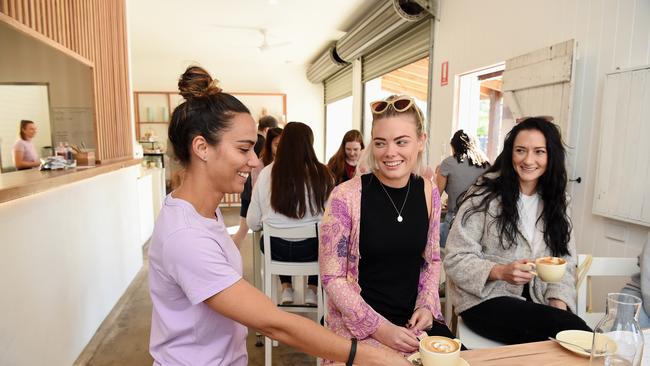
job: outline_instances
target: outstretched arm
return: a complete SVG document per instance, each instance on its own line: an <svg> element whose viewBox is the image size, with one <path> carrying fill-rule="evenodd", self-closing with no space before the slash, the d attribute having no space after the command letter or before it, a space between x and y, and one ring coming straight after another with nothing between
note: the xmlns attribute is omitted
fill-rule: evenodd
<svg viewBox="0 0 650 366"><path fill-rule="evenodd" d="M239 280L238 282L206 300L206 304L215 311L242 324L255 329L267 336L309 354L322 357L326 359L343 362L347 361L351 345L350 341L331 332L309 319L279 310L265 295L243 280ZM379 349L359 343L354 363L360 365L411 365L408 361L399 354L383 349Z"/></svg>

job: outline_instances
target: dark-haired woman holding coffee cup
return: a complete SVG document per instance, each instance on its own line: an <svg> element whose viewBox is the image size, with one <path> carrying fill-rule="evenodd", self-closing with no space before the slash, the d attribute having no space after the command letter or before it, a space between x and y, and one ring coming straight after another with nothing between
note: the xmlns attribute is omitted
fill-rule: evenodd
<svg viewBox="0 0 650 366"><path fill-rule="evenodd" d="M149 284L153 306L150 349L155 365L247 365L246 336L248 326L268 336L307 353L329 359L362 365L410 365L402 356L394 352L376 350L336 335L306 318L281 311L266 296L242 279L242 259L237 247L228 234L218 205L224 194L241 192L250 172L259 162L253 150L257 137L255 123L248 109L236 98L220 91L206 71L198 67L189 67L181 77L178 87L185 101L174 110L169 128L169 138L175 154L186 170L182 185L167 196L156 223L149 252Z"/></svg>
<svg viewBox="0 0 650 366"><path fill-rule="evenodd" d="M393 96L370 104L373 116L371 139L363 164L371 170L369 174L358 175L336 187L332 192L321 223L319 262L323 286L328 296L326 326L338 334L348 337L356 337L362 342L383 349L392 349L408 355L418 350L419 344L418 337L425 333L453 338L442 317L438 293L439 273L441 264L439 247L440 199L437 189L430 181L418 175L426 140L423 115L413 98L406 96Z"/></svg>
<svg viewBox="0 0 650 366"><path fill-rule="evenodd" d="M491 168L469 189L461 203L447 242L447 253L444 263L446 272L453 284L450 294L456 311L473 331L485 337L504 343L513 344L545 340L563 330L574 329L592 331L576 314L575 286L576 252L568 210L568 200L566 194L567 175L565 167L565 152L559 128L544 118L528 118L517 124L506 136L503 150ZM534 275L534 257L560 257L566 264L566 270L558 282L544 282Z"/></svg>

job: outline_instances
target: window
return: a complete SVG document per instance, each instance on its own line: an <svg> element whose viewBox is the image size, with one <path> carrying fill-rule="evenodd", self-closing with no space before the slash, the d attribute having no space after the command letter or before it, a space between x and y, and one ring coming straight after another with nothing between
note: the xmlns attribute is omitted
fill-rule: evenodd
<svg viewBox="0 0 650 366"><path fill-rule="evenodd" d="M326 162L337 151L345 133L352 129L353 101L353 96L349 96L326 105L326 137L325 158Z"/></svg>
<svg viewBox="0 0 650 366"><path fill-rule="evenodd" d="M482 150L486 153L490 161L494 161L500 152L504 137L514 124L513 116L503 102L502 79L505 63L462 75L459 79L459 98L456 130L462 129L476 137Z"/></svg>
<svg viewBox="0 0 650 366"><path fill-rule="evenodd" d="M364 126L363 131L364 139L368 140L371 132L372 116L369 105L373 101L383 99L391 95L400 95L405 94L413 97L421 110L426 114L427 110L428 76L429 60L430 58L426 57L370 80L364 83Z"/></svg>

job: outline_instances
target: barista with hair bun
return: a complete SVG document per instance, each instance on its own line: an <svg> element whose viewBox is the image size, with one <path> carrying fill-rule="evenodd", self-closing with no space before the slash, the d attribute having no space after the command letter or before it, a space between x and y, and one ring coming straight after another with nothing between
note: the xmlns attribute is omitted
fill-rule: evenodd
<svg viewBox="0 0 650 366"><path fill-rule="evenodd" d="M185 176L181 185L167 196L155 226L150 248L149 286L153 304L150 349L155 365L248 365L246 346L247 327L253 328L265 335L307 353L334 360L362 365L410 365L407 360L393 352L375 350L334 334L306 318L281 311L264 295L243 279L242 257L228 233L218 206L224 194L241 192L251 171L259 162L253 150L257 138L255 123L248 110L239 100L216 87L210 75L201 67L189 67L179 80L179 90L185 101L174 110L169 128L169 138L176 156L185 169Z"/></svg>

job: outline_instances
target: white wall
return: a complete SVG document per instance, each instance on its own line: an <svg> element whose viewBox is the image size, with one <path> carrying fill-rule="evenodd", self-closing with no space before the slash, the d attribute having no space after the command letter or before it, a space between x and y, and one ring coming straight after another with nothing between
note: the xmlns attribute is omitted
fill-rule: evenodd
<svg viewBox="0 0 650 366"><path fill-rule="evenodd" d="M141 168L136 165L40 193L0 204L0 287L2 291L0 304L0 365L71 365L78 356L142 266L142 246L138 210L133 207L138 200L136 182Z"/></svg>
<svg viewBox="0 0 650 366"><path fill-rule="evenodd" d="M497 0L488 2L468 0L440 0L440 21L436 23L434 50L434 72L430 161L433 165L439 163L441 146L447 143L453 131L455 86L454 79L457 75L497 63L528 52L573 38L578 42L578 55L574 78L575 86L571 127L571 148L570 165L575 168L568 173L572 177L582 176L582 184L571 184L573 219L579 252L602 256L637 256L646 238L647 228L603 218L591 213L599 139L600 107L605 73L615 69L650 64L650 2L645 0ZM449 61L450 84L440 87L440 66L443 61ZM605 233L619 231L622 240L611 240ZM635 177L621 177L622 183Z"/></svg>
<svg viewBox="0 0 650 366"><path fill-rule="evenodd" d="M235 64L213 60L193 60L177 61L169 59L149 58L141 56L134 52L132 58L133 91L178 91L177 85L178 79L188 65L197 64L207 69L215 79L220 80L220 84L224 91L269 93L274 92L287 94L287 121L298 121L306 123L313 129L315 137L314 147L317 154L320 158L323 152L324 137L323 130L323 95L322 84L312 84L306 78L304 65L285 64L281 65Z"/></svg>

